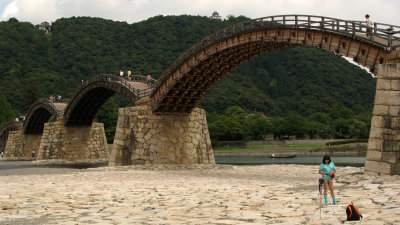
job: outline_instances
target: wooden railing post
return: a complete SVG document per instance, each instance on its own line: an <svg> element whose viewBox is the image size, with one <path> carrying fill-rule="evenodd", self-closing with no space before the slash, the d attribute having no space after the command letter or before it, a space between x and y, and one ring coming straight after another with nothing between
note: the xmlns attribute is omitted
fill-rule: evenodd
<svg viewBox="0 0 400 225"><path fill-rule="evenodd" d="M325 22L325 18L323 17L322 16L320 24L321 30L324 30Z"/></svg>

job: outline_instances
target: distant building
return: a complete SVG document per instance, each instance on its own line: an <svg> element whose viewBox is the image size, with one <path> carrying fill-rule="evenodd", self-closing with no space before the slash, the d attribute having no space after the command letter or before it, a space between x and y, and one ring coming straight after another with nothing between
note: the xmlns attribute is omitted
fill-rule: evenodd
<svg viewBox="0 0 400 225"><path fill-rule="evenodd" d="M211 17L209 17L210 19L221 20L221 17L217 11L214 11Z"/></svg>
<svg viewBox="0 0 400 225"><path fill-rule="evenodd" d="M51 25L47 22L42 22L41 24L34 26L37 28L41 30L44 30L46 34L50 34L51 32Z"/></svg>

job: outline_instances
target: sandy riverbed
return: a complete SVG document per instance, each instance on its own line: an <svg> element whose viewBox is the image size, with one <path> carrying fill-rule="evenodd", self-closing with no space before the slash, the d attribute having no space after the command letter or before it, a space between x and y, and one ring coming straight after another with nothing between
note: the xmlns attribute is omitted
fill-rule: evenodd
<svg viewBox="0 0 400 225"><path fill-rule="evenodd" d="M339 224L345 217L345 207L353 200L365 218L360 222L348 222L344 224L400 224L400 176L378 176L362 174L363 168L346 167L338 169L338 175L335 185L339 205L322 206L322 219L320 219L320 199L318 193L318 166L290 165L239 166L219 165L153 165L155 166L105 167L87 169L35 168L10 169L0 171L1 184L0 189L0 224L212 224Z"/></svg>

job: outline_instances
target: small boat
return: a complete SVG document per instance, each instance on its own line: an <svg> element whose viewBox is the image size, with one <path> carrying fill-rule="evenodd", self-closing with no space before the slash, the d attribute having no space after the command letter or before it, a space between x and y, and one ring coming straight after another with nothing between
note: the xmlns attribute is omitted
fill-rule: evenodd
<svg viewBox="0 0 400 225"><path fill-rule="evenodd" d="M271 158L293 158L297 156L298 155L289 155L285 156L268 156Z"/></svg>

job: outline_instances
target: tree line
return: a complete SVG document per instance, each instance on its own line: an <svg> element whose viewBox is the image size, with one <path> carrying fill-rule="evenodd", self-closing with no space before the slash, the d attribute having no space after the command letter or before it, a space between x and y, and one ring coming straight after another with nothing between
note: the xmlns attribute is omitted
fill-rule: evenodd
<svg viewBox="0 0 400 225"><path fill-rule="evenodd" d="M244 109L239 106L232 106L227 108L223 114L219 114L215 112L211 113L207 113L208 126L211 140L214 145L220 141L243 140L264 140L268 134L275 139L286 139L292 136L299 138L338 138L342 139L355 138L364 139L368 138L371 124L371 113L365 113L356 114L350 109L346 107L341 103L335 103L328 113L315 113L308 116L301 116L299 113L291 112L284 116L274 117L269 117L261 113L254 112L249 114Z"/></svg>

